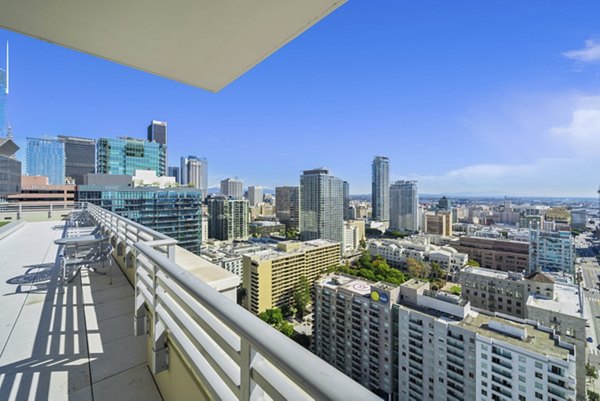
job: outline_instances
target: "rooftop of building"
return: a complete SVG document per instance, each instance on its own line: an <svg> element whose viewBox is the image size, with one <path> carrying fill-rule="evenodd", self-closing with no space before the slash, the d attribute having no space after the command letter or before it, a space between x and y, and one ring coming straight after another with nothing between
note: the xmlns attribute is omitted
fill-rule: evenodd
<svg viewBox="0 0 600 401"><path fill-rule="evenodd" d="M550 276L540 272L535 271L525 276L525 279L536 282L545 283L555 283L555 280L551 277Z"/></svg>
<svg viewBox="0 0 600 401"><path fill-rule="evenodd" d="M491 269L476 267L467 266L462 269L461 272L478 275L483 277L506 280L519 281L523 280L524 276L522 273L514 272L508 272Z"/></svg>
<svg viewBox="0 0 600 401"><path fill-rule="evenodd" d="M358 277L337 273L332 273L320 278L318 282L321 286L335 290L339 289L343 289L361 296L369 296L373 287L388 291L391 291L398 288L398 286L383 282L372 282Z"/></svg>
<svg viewBox="0 0 600 401"><path fill-rule="evenodd" d="M555 313L559 313L575 317L579 317L583 318L583 310L580 301L579 287L567 284L556 283L554 286L554 299L550 299L542 296L530 295L527 301L527 305L536 307L550 311Z"/></svg>
<svg viewBox="0 0 600 401"><path fill-rule="evenodd" d="M252 258L258 260L271 260L296 254L300 254L314 249L333 246L339 246L338 242L322 239L314 239L316 240L304 241L282 241L278 243L277 247L271 247L253 253L248 255Z"/></svg>
<svg viewBox="0 0 600 401"><path fill-rule="evenodd" d="M522 324L498 317L476 312L471 312L466 318L456 324L459 326L471 330L478 334L492 339L497 340L541 354L550 356L565 360L569 358L570 352L568 349L560 347L550 333L540 330L529 324ZM526 332L526 337L522 339L507 333L518 332ZM491 327L495 325L490 322L495 322L496 327L506 327L506 333Z"/></svg>

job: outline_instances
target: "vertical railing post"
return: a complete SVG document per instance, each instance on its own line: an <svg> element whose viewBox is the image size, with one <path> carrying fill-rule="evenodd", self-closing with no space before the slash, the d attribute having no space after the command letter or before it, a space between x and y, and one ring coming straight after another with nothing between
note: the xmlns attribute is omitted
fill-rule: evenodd
<svg viewBox="0 0 600 401"><path fill-rule="evenodd" d="M22 205L20 202L18 205L17 220L20 220L22 215Z"/></svg>
<svg viewBox="0 0 600 401"><path fill-rule="evenodd" d="M52 216L53 206L51 202L49 205L48 216L48 218L51 218Z"/></svg>
<svg viewBox="0 0 600 401"><path fill-rule="evenodd" d="M247 339L243 337L240 337L240 390L239 401L250 401L252 397L252 394L256 386L256 384L252 382L251 375L251 369L252 363L255 353Z"/></svg>
<svg viewBox="0 0 600 401"><path fill-rule="evenodd" d="M158 294L158 278L157 276L159 268L156 263L152 262L152 292L153 326L153 334L151 364L150 368L153 374L156 374L168 369L168 349L166 341L166 328L160 319L157 309L159 305Z"/></svg>

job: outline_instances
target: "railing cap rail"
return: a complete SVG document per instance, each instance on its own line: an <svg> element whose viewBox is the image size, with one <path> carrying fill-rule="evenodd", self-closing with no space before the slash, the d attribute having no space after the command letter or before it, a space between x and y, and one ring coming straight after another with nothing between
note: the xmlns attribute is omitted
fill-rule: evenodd
<svg viewBox="0 0 600 401"><path fill-rule="evenodd" d="M364 387L288 338L240 306L235 303L195 276L186 271L159 252L142 242L138 242L134 246L158 267L167 272L175 282L195 297L200 303L241 337L249 341L251 346L293 380L297 385L316 399L321 400L349 400L364 401L381 399Z"/></svg>

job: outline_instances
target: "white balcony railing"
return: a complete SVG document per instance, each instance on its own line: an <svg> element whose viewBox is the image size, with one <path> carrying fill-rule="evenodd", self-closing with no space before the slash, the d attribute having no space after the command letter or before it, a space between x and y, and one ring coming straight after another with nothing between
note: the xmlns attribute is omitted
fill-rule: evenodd
<svg viewBox="0 0 600 401"><path fill-rule="evenodd" d="M148 364L155 375L169 368L169 347L174 344L186 360L203 391L212 399L239 400L279 399L286 400L381 400L376 395L285 336L177 264L174 260L176 241L170 238L94 205L83 205L111 238L118 254L125 259L127 267L135 268L135 335L150 335L152 347Z"/></svg>

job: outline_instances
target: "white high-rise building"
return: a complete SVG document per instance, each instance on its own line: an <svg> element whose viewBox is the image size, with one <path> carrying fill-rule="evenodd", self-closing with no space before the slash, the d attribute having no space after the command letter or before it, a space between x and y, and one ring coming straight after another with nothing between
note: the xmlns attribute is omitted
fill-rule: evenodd
<svg viewBox="0 0 600 401"><path fill-rule="evenodd" d="M243 181L236 179L232 178L228 178L221 181L220 186L220 191L222 195L236 199L243 199Z"/></svg>
<svg viewBox="0 0 600 401"><path fill-rule="evenodd" d="M263 201L263 187L261 186L249 186L248 189L248 198L250 207L254 207L255 206L259 203Z"/></svg>
<svg viewBox="0 0 600 401"><path fill-rule="evenodd" d="M180 176L180 184L194 187L202 190L203 200L208 194L208 162L206 158L200 158L195 156L181 157Z"/></svg>
<svg viewBox="0 0 600 401"><path fill-rule="evenodd" d="M300 236L303 241L317 239L326 239L338 242L343 244L344 239L343 200L343 180L330 175L328 170L324 168L319 168L312 170L306 170L300 178L301 211L300 226Z"/></svg>
<svg viewBox="0 0 600 401"><path fill-rule="evenodd" d="M586 398L577 392L576 368L577 364L574 346L562 341L550 327L515 318L510 319L471 309L470 304L459 297L451 294L431 291L428 282L413 279L399 286L338 274L329 274L315 282L315 298L313 338L315 353L356 381L387 399L415 401L496 401L501 400L514 401L545 400L564 401Z"/></svg>
<svg viewBox="0 0 600 401"><path fill-rule="evenodd" d="M419 212L417 182L415 181L403 181L395 181L390 188L390 229L403 232L416 232L419 230L418 219Z"/></svg>
<svg viewBox="0 0 600 401"><path fill-rule="evenodd" d="M386 222L389 221L390 212L389 205L390 198L389 185L389 158L382 156L376 156L372 163L372 219L376 221Z"/></svg>

